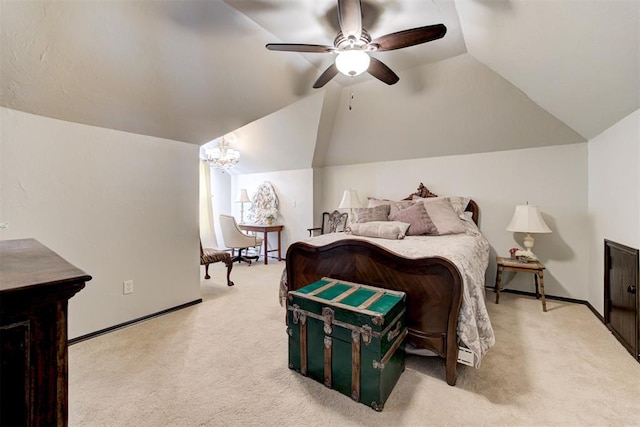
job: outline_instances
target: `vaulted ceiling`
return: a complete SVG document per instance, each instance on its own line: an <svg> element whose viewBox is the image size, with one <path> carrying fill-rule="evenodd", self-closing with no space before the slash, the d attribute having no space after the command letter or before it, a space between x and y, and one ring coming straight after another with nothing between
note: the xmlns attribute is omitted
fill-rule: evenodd
<svg viewBox="0 0 640 427"><path fill-rule="evenodd" d="M400 76L399 83L389 87L365 74L352 79L340 75L320 91L310 87L332 60L332 55L271 52L263 46L270 42L332 44L336 33L335 0L321 0L68 1L0 1L0 106L69 121L200 144L239 129L255 129L255 123L267 117L283 119L282 126L290 125L291 113L281 113L299 104L314 111L311 123L295 123L300 134L310 133L301 158L268 167L256 160L245 171L299 168L363 161L355 152L345 151L343 142L359 138L400 139L397 151L377 141L388 160L419 156L454 154L577 142L592 138L640 107L640 0L363 0L364 25L374 37L413 27L442 23L449 29L443 39L405 49L374 54ZM286 139L278 135L263 152L287 151ZM347 117L341 110L355 90L356 114ZM416 134L404 130L413 126L425 137L416 142ZM373 154L366 161L378 160Z"/></svg>

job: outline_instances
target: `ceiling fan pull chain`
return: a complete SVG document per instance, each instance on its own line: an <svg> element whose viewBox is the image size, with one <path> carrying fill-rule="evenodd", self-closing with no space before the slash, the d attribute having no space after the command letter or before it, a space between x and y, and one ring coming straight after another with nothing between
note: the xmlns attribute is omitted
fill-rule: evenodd
<svg viewBox="0 0 640 427"><path fill-rule="evenodd" d="M349 89L350 93L348 109L351 110L352 110L353 101L354 99L353 86L353 76L351 76L349 82Z"/></svg>

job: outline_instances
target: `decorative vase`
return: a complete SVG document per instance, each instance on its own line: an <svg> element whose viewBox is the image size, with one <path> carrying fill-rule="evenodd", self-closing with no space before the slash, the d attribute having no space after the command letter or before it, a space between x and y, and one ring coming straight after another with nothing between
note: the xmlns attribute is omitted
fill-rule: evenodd
<svg viewBox="0 0 640 427"><path fill-rule="evenodd" d="M273 220L272 218L268 218L266 219L267 225L271 225L273 224Z"/></svg>

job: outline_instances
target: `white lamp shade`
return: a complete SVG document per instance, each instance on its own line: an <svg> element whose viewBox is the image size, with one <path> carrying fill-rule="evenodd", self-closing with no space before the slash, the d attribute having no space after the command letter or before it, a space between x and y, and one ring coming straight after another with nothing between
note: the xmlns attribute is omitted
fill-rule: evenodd
<svg viewBox="0 0 640 427"><path fill-rule="evenodd" d="M242 203L251 202L246 189L241 189L237 199L236 202Z"/></svg>
<svg viewBox="0 0 640 427"><path fill-rule="evenodd" d="M361 207L361 203L358 197L357 191L349 189L350 190L344 190L343 196L339 206L339 208L344 209L349 209Z"/></svg>
<svg viewBox="0 0 640 427"><path fill-rule="evenodd" d="M537 207L532 205L517 205L512 219L506 230L513 232L540 233L551 233L552 231L545 223Z"/></svg>
<svg viewBox="0 0 640 427"><path fill-rule="evenodd" d="M349 76L356 76L362 73L368 69L370 61L370 57L366 52L358 50L348 50L339 53L335 60L335 65L342 74Z"/></svg>

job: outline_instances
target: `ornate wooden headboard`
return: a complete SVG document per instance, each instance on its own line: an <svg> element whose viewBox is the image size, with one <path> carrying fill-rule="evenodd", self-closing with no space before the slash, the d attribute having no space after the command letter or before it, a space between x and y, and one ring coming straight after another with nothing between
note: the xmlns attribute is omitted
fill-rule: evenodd
<svg viewBox="0 0 640 427"><path fill-rule="evenodd" d="M420 183L416 191L402 200L412 200L414 196L421 197L421 198L438 197L437 195L433 193L422 183ZM479 208L475 201L470 200L465 210L472 213L472 219L476 225L478 224L479 212Z"/></svg>

